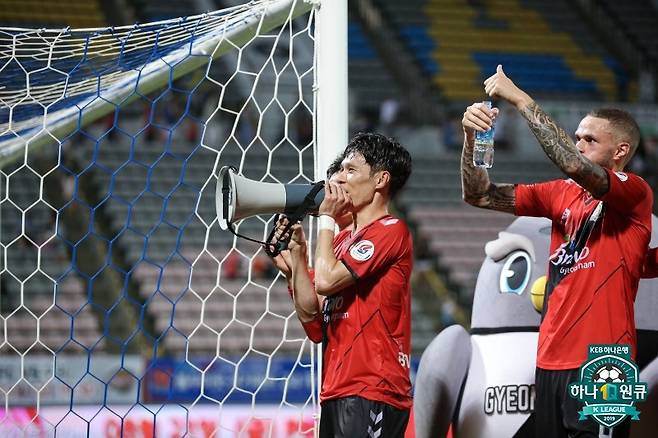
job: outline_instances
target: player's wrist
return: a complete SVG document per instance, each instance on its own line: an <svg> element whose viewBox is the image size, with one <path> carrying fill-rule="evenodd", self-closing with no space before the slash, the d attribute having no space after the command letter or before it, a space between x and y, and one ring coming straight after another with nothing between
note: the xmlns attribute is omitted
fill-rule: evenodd
<svg viewBox="0 0 658 438"><path fill-rule="evenodd" d="M298 244L291 248L291 255L296 259L300 257L305 257L307 253L307 244L308 243L304 242Z"/></svg>
<svg viewBox="0 0 658 438"><path fill-rule="evenodd" d="M518 94L515 99L514 104L516 108L520 111L526 108L532 103L535 101L526 93L519 89Z"/></svg>
<svg viewBox="0 0 658 438"><path fill-rule="evenodd" d="M328 207L323 208L321 207L318 212L318 217L324 215L334 217L333 209Z"/></svg>
<svg viewBox="0 0 658 438"><path fill-rule="evenodd" d="M320 214L318 220L318 231L327 230L334 232L335 232L335 220L333 216L328 214Z"/></svg>

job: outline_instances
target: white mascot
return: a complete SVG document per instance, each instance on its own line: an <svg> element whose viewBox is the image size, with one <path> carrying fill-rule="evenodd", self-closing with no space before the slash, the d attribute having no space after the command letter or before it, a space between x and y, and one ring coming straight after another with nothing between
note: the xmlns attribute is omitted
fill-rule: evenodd
<svg viewBox="0 0 658 438"><path fill-rule="evenodd" d="M450 435L456 438L514 438L534 437L534 374L540 314L535 307L541 309L548 262L551 224L547 218L519 217L497 239L485 244L486 257L479 272L473 302L470 333L457 324L446 328L427 347L421 358L415 382L414 409L416 438L442 438ZM640 380L649 384L649 396L646 402L636 404L641 413L639 421L633 421L631 437L655 437L658 429L658 315L658 279L641 280L635 306L638 347L636 362L641 371ZM658 219L654 215L651 247L658 246Z"/></svg>

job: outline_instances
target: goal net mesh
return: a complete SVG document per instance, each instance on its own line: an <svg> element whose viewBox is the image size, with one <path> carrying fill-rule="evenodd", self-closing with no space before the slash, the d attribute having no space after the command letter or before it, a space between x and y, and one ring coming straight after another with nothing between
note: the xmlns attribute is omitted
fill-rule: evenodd
<svg viewBox="0 0 658 438"><path fill-rule="evenodd" d="M317 405L314 349L295 316L284 278L272 268L261 248L219 230L215 210L216 175L221 166L232 165L247 178L269 182L311 182L314 178L314 9L302 0L262 0L199 16L119 28L89 29L0 29L0 300L2 332L0 348L0 430L4 436L312 436ZM253 217L236 224L239 231L263 240L273 223L270 217Z"/></svg>

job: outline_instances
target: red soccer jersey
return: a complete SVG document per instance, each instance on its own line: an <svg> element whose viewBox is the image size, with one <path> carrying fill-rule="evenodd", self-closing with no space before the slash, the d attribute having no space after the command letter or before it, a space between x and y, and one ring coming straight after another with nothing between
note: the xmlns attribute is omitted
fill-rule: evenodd
<svg viewBox="0 0 658 438"><path fill-rule="evenodd" d="M312 342L319 343L322 341L322 320L320 314L312 320L308 322L302 322L302 326L307 336Z"/></svg>
<svg viewBox="0 0 658 438"><path fill-rule="evenodd" d="M408 409L412 406L411 387L409 372L410 358L411 306L410 283L413 260L413 247L411 235L405 223L391 216L386 216L371 223L353 235L351 230L343 230L334 238L334 253L353 275L356 283L324 300L323 313L326 335L324 348L322 401L350 396L359 396L369 400L384 402L400 409Z"/></svg>
<svg viewBox="0 0 658 438"><path fill-rule="evenodd" d="M634 318L634 302L651 234L652 192L647 183L636 175L608 170L609 190L599 201L572 180L562 180L530 185L516 185L516 215L547 217L553 221L545 304L539 335L537 364L539 368L556 370L578 368L587 359L587 349L590 344L630 344L634 356L636 348L636 336Z"/></svg>

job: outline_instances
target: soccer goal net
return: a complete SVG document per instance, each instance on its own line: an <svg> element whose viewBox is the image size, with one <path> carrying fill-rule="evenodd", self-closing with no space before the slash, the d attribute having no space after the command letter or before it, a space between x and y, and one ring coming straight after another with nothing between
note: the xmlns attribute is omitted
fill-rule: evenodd
<svg viewBox="0 0 658 438"><path fill-rule="evenodd" d="M313 182L321 173L316 139L317 89L316 49L318 1L261 0L198 16L118 28L90 29L0 29L0 312L3 330L0 346L0 433L4 436L215 436L313 436L317 410L317 358L294 313L284 278L274 270L261 248L219 230L215 209L215 189L218 169L229 164L251 180L284 183ZM270 217L251 217L237 224L239 231L263 240L272 225ZM344 107L334 109L345 117Z"/></svg>

